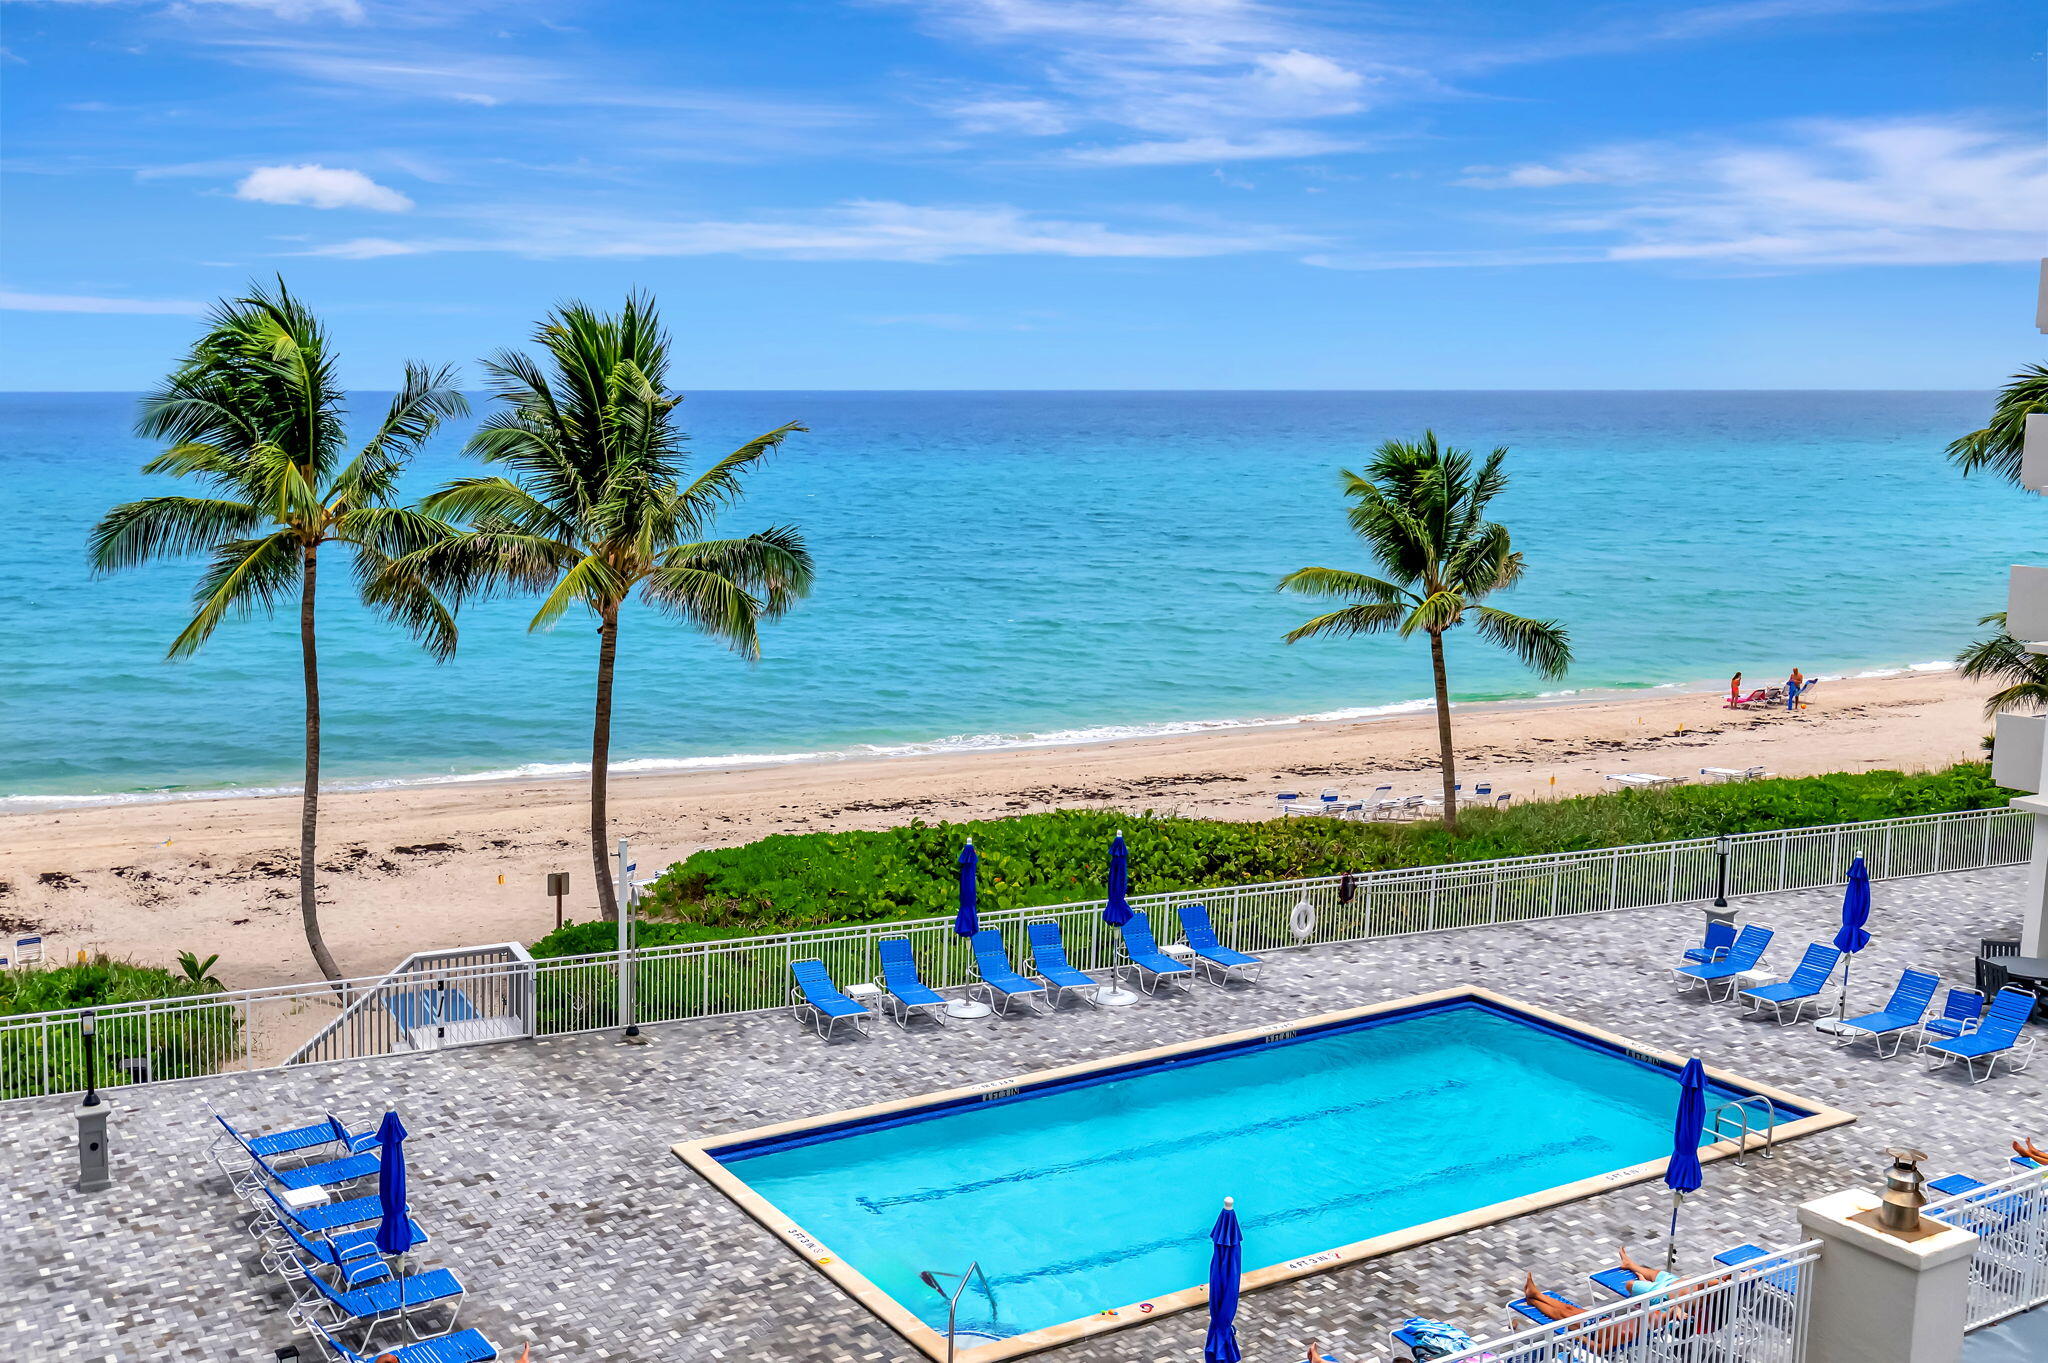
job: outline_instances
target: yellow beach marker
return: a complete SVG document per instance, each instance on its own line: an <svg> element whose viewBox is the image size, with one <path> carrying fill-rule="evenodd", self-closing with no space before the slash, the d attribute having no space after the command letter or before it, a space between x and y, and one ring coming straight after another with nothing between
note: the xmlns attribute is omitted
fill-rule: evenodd
<svg viewBox="0 0 2048 1363"><path fill-rule="evenodd" d="M501 886L505 884L505 877L502 873L497 876L497 883Z"/></svg>

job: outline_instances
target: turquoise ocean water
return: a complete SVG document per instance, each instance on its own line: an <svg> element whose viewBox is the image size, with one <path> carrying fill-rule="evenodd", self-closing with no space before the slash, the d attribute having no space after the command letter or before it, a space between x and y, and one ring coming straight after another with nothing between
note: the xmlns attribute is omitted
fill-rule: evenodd
<svg viewBox="0 0 2048 1363"><path fill-rule="evenodd" d="M1514 485L1497 506L1532 565L1510 607L1567 621L1580 661L1564 684L1541 683L1476 643L1453 648L1454 692L1465 700L1720 681L1738 666L1755 679L1907 666L1947 658L2003 600L2003 572L2048 536L2048 513L2031 496L1953 473L1940 450L1989 412L1987 393L767 393L694 394L683 410L697 450L709 458L788 418L813 427L767 466L729 527L799 522L820 562L817 593L767 638L767 659L753 668L645 612L626 621L614 752L622 770L1069 741L1301 716L1365 714L1413 706L1428 693L1424 651L1392 640L1280 644L1309 607L1272 592L1279 574L1308 562L1366 567L1345 529L1334 474L1380 439L1432 427L1460 445L1511 445ZM293 621L228 623L200 658L170 665L161 654L184 620L193 565L169 565L95 582L84 567L86 530L108 505L170 486L137 473L152 448L129 434L135 398L119 394L0 394L0 801L103 798L290 785L297 767L299 705ZM594 634L574 617L548 636L526 633L527 605L498 603L467 613L459 659L440 667L349 603L337 573L323 595L327 773L337 783L431 780L485 773L575 773L587 753ZM472 469L452 428L414 470L409 492Z"/></svg>
<svg viewBox="0 0 2048 1363"><path fill-rule="evenodd" d="M1123 1307L1207 1281L1210 1227L1226 1195L1237 1200L1246 1269L1276 1264L1669 1155L1678 1089L1674 1076L1480 1006L1466 1004L1381 1025L1152 1070L1101 1084L874 1129L728 1162L730 1168L805 1231L935 1328L945 1329L945 1301L918 1280L921 1269L981 1263L993 1291L962 1296L962 1325L1006 1336ZM1709 1106L1732 1094L1715 1088Z"/></svg>

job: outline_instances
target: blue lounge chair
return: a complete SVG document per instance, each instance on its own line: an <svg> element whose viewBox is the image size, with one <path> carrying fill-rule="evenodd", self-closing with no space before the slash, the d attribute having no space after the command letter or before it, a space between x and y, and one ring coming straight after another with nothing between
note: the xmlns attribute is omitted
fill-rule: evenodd
<svg viewBox="0 0 2048 1363"><path fill-rule="evenodd" d="M1917 1030L1929 1007L1939 983L1938 975L1926 971L1907 968L1902 974L1885 1008L1879 1011L1841 1020L1834 1025L1836 1046L1847 1046L1860 1037L1870 1037L1881 1057L1897 1054L1909 1033ZM1889 1052L1884 1048L1887 1038L1892 1042Z"/></svg>
<svg viewBox="0 0 2048 1363"><path fill-rule="evenodd" d="M289 1225L303 1235L332 1238L349 1228L380 1220L382 1215L381 1202L377 1196L371 1195L301 1207L293 1207L280 1198L274 1188L266 1186L261 1190L270 1203L268 1207L258 1206L259 1230L265 1225Z"/></svg>
<svg viewBox="0 0 2048 1363"><path fill-rule="evenodd" d="M1774 935L1771 930L1752 925L1742 928L1721 960L1707 963L1685 964L1673 969L1681 995L1695 985L1703 987L1709 1000L1716 999L1715 989L1717 985L1725 986L1718 997L1724 999L1732 995L1737 985L1737 977L1755 968Z"/></svg>
<svg viewBox="0 0 2048 1363"><path fill-rule="evenodd" d="M1517 1318L1515 1329L1522 1329L1529 1325L1547 1325L1558 1324L1544 1314L1524 1297L1517 1297L1506 1306L1510 1313ZM1550 1293L1559 1301L1569 1306L1580 1305L1562 1293ZM1559 1323L1560 1331L1568 1327Z"/></svg>
<svg viewBox="0 0 2048 1363"><path fill-rule="evenodd" d="M308 1238L289 1222L277 1222L274 1227L274 1240L261 1256L263 1264L272 1271L291 1277L314 1267L336 1271L343 1286L354 1287L388 1278L390 1270L380 1255L375 1242L377 1226L365 1226L323 1239ZM415 1244L423 1243L426 1235L416 1221L409 1220Z"/></svg>
<svg viewBox="0 0 2048 1363"><path fill-rule="evenodd" d="M1723 920L1714 920L1707 923L1702 946L1685 950L1684 959L1687 963L1706 964L1717 962L1734 943L1737 933L1735 925L1731 922Z"/></svg>
<svg viewBox="0 0 2048 1363"><path fill-rule="evenodd" d="M1049 920L1027 923L1027 938L1030 945L1032 970L1047 986L1051 1003L1056 1009L1062 998L1071 995L1092 1006L1096 1006L1096 995L1103 984L1070 964L1064 948L1063 938L1058 923Z"/></svg>
<svg viewBox="0 0 2048 1363"><path fill-rule="evenodd" d="M409 1032L431 1028L441 1024L476 1020L481 1016L464 992L457 988L442 986L384 992L381 998L383 1005L403 1029Z"/></svg>
<svg viewBox="0 0 2048 1363"><path fill-rule="evenodd" d="M500 1357L498 1349L476 1330L470 1329L400 1346L395 1349L378 1349L371 1353L360 1353L350 1348L319 1322L311 1322L311 1328L315 1338L336 1363L371 1363L388 1355L401 1363L487 1363Z"/></svg>
<svg viewBox="0 0 2048 1363"><path fill-rule="evenodd" d="M1985 1005L1984 995L1974 988L1952 987L1946 992L1942 1014L1927 1018L1921 1026L1919 1051L1924 1052L1933 1041L1956 1039L1974 1029L1981 1018Z"/></svg>
<svg viewBox="0 0 2048 1363"><path fill-rule="evenodd" d="M1224 946L1218 941L1205 906L1197 903L1178 906L1177 912L1182 926L1183 939L1194 952L1194 965L1215 984L1223 986L1234 976L1253 983L1264 963L1261 958Z"/></svg>
<svg viewBox="0 0 2048 1363"><path fill-rule="evenodd" d="M1755 986L1739 992L1752 1012L1759 1012L1766 1004L1773 1008L1776 1021L1782 1026L1800 1021L1807 1005L1818 1000L1840 958L1841 952L1830 945L1814 943L1807 946L1800 962L1789 979L1782 982ZM1789 1004L1791 1012L1789 1019L1785 1013Z"/></svg>
<svg viewBox="0 0 2048 1363"><path fill-rule="evenodd" d="M380 1166L380 1156L371 1149L320 1162L281 1167L256 1151L253 1145L222 1116L215 1112L215 1119L232 1140L247 1154L253 1171L239 1178L229 1172L238 1192L252 1196L264 1178L282 1188L295 1191L315 1187L332 1187L375 1174Z"/></svg>
<svg viewBox="0 0 2048 1363"><path fill-rule="evenodd" d="M1587 1275L1591 1282L1608 1295L1618 1299L1626 1299L1632 1296L1630 1285L1638 1280L1631 1270L1616 1265Z"/></svg>
<svg viewBox="0 0 2048 1363"><path fill-rule="evenodd" d="M1714 1262L1729 1267L1739 1267L1756 1259L1768 1257L1774 1252L1752 1243L1745 1243L1713 1256ZM1798 1285L1798 1268L1789 1266L1768 1274L1759 1280L1768 1288L1789 1298L1797 1295Z"/></svg>
<svg viewBox="0 0 2048 1363"><path fill-rule="evenodd" d="M216 1136L212 1148L216 1149L226 1146L273 1161L295 1156L308 1160L314 1152L332 1155L325 1147L339 1145L345 1153L354 1153L374 1147L378 1142L374 1131L354 1134L330 1112L323 1112L321 1120L305 1125L263 1135L249 1136L233 1130L216 1110L213 1115L228 1132L227 1138Z"/></svg>
<svg viewBox="0 0 2048 1363"><path fill-rule="evenodd" d="M412 1274L391 1276L360 1287L339 1286L308 1270L301 1280L310 1291L293 1311L310 1327L324 1325L331 1330L347 1327L361 1330L358 1346L376 1356L370 1345L379 1324L395 1318L403 1323L416 1340L453 1331L466 1290L448 1269L435 1269ZM429 1332L419 1329L415 1314L423 1309L448 1304L450 1316L441 1330Z"/></svg>
<svg viewBox="0 0 2048 1363"><path fill-rule="evenodd" d="M872 1013L867 1007L847 996L834 984L821 961L814 958L790 962L790 969L795 983L790 992L790 1006L794 1017L810 1026L820 1037L830 1039L842 1022L849 1024L859 1035L868 1036Z"/></svg>
<svg viewBox="0 0 2048 1363"><path fill-rule="evenodd" d="M1036 998L1047 994L1046 985L1015 972L1010 962L1000 932L995 929L983 929L974 933L970 941L980 978L972 987L987 996L987 1001L1000 1013L1007 1015L1013 1000L1027 1000L1027 1011L1037 1013Z"/></svg>
<svg viewBox="0 0 2048 1363"><path fill-rule="evenodd" d="M1161 983L1170 980L1184 987L1193 975L1193 968L1172 959L1160 951L1145 911L1133 911L1131 918L1119 929L1128 966L1118 968L1119 972L1128 967L1137 973L1139 985L1145 992L1156 994Z"/></svg>
<svg viewBox="0 0 2048 1363"><path fill-rule="evenodd" d="M949 1000L922 982L919 976L911 943L907 938L881 939L876 946L883 976L877 983L882 991L881 1000L900 1026L907 1029L912 1018L918 1016L929 1017L943 1025L947 1020L946 1007Z"/></svg>
<svg viewBox="0 0 2048 1363"><path fill-rule="evenodd" d="M1933 1042L1925 1048L1937 1056L1936 1066L1958 1059L1963 1060L1972 1083L1990 1079L2000 1058L2006 1059L2009 1071L2017 1072L2030 1064L2037 1038L2023 1033L2037 999L2031 992L2010 986L1999 991L1974 1031L1950 1040ZM1984 1067L1982 1076L1976 1072L1980 1060Z"/></svg>

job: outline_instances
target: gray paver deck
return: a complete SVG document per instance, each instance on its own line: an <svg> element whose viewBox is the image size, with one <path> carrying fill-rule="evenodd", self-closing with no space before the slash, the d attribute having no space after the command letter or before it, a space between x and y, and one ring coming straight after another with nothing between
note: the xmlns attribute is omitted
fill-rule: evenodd
<svg viewBox="0 0 2048 1363"><path fill-rule="evenodd" d="M471 1291L462 1319L512 1349L531 1339L535 1362L772 1359L822 1363L910 1360L919 1355L669 1155L672 1142L1473 982L1858 1113L1857 1124L1782 1147L1776 1159L1716 1163L1687 1212L1688 1242L1704 1252L1741 1240L1790 1244L1797 1201L1877 1177L1879 1148L1900 1141L1930 1151L1932 1171L1998 1175L2014 1133L2048 1136L2042 1069L1973 1087L1911 1059L1834 1050L1810 1030L1745 1020L1733 1006L1676 1000L1665 969L1700 925L1698 909L1672 907L1276 954L1263 986L1127 1008L902 1032L880 1025L873 1040L823 1045L781 1015L653 1026L647 1048L621 1048L609 1036L560 1038L375 1062L230 1076L114 1094L115 1189L88 1198L70 1190L71 1099L0 1104L0 1337L13 1357L51 1362L269 1359L289 1338L282 1292L258 1267L235 1200L205 1158L208 1101L256 1127L327 1107L358 1123L396 1105L408 1125L414 1205L433 1238L425 1259L454 1269ZM1654 1245L1667 1197L1656 1184L1621 1190L1245 1297L1239 1326L1248 1359L1285 1363L1309 1334L1348 1360L1386 1356L1386 1326L1415 1311L1494 1331L1523 1269L1559 1286L1610 1260L1615 1244ZM1964 981L1977 935L2012 931L2020 870L1879 884L1872 946L1857 963L1858 996L1872 1005L1902 965L1925 965ZM1193 1312L1046 1354L1060 1363L1183 1363L1200 1355L1202 1318ZM1832 934L1838 892L1812 891L1750 900L1753 919L1779 931L1774 958Z"/></svg>

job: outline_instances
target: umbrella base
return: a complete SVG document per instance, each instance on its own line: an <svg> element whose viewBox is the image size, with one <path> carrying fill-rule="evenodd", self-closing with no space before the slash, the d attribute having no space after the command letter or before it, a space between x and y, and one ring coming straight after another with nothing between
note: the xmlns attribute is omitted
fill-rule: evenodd
<svg viewBox="0 0 2048 1363"><path fill-rule="evenodd" d="M993 1011L990 1006L977 1000L964 998L949 1000L945 1010L948 1017L963 1020L974 1020L989 1017Z"/></svg>
<svg viewBox="0 0 2048 1363"><path fill-rule="evenodd" d="M1094 998L1097 1004L1110 1007L1126 1007L1140 1002L1141 996L1135 992L1124 989L1120 986L1114 986L1097 992Z"/></svg>

